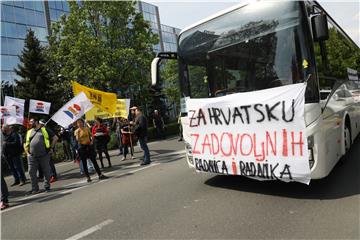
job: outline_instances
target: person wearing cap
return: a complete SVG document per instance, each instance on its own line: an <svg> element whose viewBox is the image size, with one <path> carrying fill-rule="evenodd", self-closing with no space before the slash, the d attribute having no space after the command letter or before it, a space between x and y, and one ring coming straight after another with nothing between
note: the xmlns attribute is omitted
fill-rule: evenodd
<svg viewBox="0 0 360 240"><path fill-rule="evenodd" d="M57 136L49 129L45 128L45 120L36 121L35 119L31 119L35 127L30 129L27 131L24 145L24 149L28 159L29 173L31 181L32 187L30 194L34 194L39 193L38 179L36 174L39 167L40 167L42 171L45 178L44 185L45 191L50 191L50 155L55 145L57 140Z"/></svg>
<svg viewBox="0 0 360 240"><path fill-rule="evenodd" d="M135 110L136 117L134 122L131 123L134 125L134 132L138 138L140 145L141 148L144 152L144 159L142 163L139 165L146 165L151 163L150 157L150 153L147 144L147 128L148 128L147 124L147 120L140 109L135 106L130 109Z"/></svg>

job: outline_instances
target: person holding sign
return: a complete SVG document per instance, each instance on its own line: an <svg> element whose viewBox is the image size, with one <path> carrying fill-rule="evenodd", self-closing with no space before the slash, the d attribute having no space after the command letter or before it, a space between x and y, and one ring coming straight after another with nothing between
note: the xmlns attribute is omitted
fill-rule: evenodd
<svg viewBox="0 0 360 240"><path fill-rule="evenodd" d="M129 152L128 148L130 147L131 159L134 159L133 154L133 146L132 148L134 141L133 134L131 131L131 129L129 123L126 119L122 119L121 134L122 137L121 138L123 149L123 158L120 160L123 161L126 159L127 155Z"/></svg>
<svg viewBox="0 0 360 240"><path fill-rule="evenodd" d="M110 139L109 130L108 132L107 126L102 124L102 119L97 117L95 120L95 124L92 129L92 135L95 141L96 148L98 153L102 168L104 168L102 153L105 153L105 155L107 159L109 164L108 166L109 168L113 165L111 165L110 157L108 152L107 145Z"/></svg>
<svg viewBox="0 0 360 240"><path fill-rule="evenodd" d="M78 119L76 123L77 123L78 128L79 129L75 130L74 135L78 143L78 154L79 152L80 159L83 165L83 169L86 177L87 177L87 182L91 182L91 179L89 175L87 163L87 158L90 158L99 177L99 180L105 179L109 178L102 174L100 169L96 161L96 155L95 151L93 147L93 141L91 135L90 129L86 127L83 120L82 119Z"/></svg>

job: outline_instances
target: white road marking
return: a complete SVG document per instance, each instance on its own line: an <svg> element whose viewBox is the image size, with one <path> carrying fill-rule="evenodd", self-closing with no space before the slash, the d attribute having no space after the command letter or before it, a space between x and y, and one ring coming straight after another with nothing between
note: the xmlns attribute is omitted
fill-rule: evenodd
<svg viewBox="0 0 360 240"><path fill-rule="evenodd" d="M36 194L32 195L19 199L13 202L19 202L29 199L37 197L45 194L47 192L43 192Z"/></svg>
<svg viewBox="0 0 360 240"><path fill-rule="evenodd" d="M26 206L31 204L32 203L27 203L25 204L17 205L13 207L10 205L11 206L7 209L1 211L1 215L2 214L9 211L22 207Z"/></svg>
<svg viewBox="0 0 360 240"><path fill-rule="evenodd" d="M137 169L134 170L127 173L125 173L123 174L134 173L148 168L150 168L161 164L159 163L151 163L151 164L141 168Z"/></svg>
<svg viewBox="0 0 360 240"><path fill-rule="evenodd" d="M81 232L71 237L66 239L67 240L77 240L89 235L95 232L96 231L100 230L105 226L110 224L114 222L114 220L110 219L109 219L105 221L92 227Z"/></svg>

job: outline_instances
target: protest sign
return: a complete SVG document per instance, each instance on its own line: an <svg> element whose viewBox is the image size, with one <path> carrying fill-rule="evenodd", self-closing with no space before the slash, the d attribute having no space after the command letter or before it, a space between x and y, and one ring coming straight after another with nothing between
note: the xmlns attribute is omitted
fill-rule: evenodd
<svg viewBox="0 0 360 240"><path fill-rule="evenodd" d="M108 112L104 111L97 107L92 108L91 110L86 113L86 120L90 121L95 120L96 116L97 117L104 119L107 119L116 117L120 117L127 118L129 110L130 104L130 99L117 99L116 110L115 114L111 114Z"/></svg>
<svg viewBox="0 0 360 240"><path fill-rule="evenodd" d="M260 180L267 180L298 181L306 184L310 183L310 171L308 159L307 142L305 127L304 112L306 84L302 83L246 93L238 93L217 98L201 99L188 99L186 103L188 112L187 120L188 126L183 125L184 137L188 136L192 150L193 160L193 165L197 171L234 175L240 175Z"/></svg>
<svg viewBox="0 0 360 240"><path fill-rule="evenodd" d="M16 122L13 124L18 124L23 125L24 119L24 109L25 101L26 100L13 97L5 96L4 106L15 106L16 112Z"/></svg>
<svg viewBox="0 0 360 240"><path fill-rule="evenodd" d="M84 92L81 92L77 95L67 103L57 112L53 115L51 119L61 126L65 128L67 127L78 119L82 117L86 112L93 108L93 105L87 97Z"/></svg>
<svg viewBox="0 0 360 240"><path fill-rule="evenodd" d="M38 100L36 100L30 99L29 108L29 112L41 114L49 114L50 111L51 103Z"/></svg>
<svg viewBox="0 0 360 240"><path fill-rule="evenodd" d="M81 92L84 92L89 100L90 100L92 104L101 109L104 111L108 112L111 114L115 114L116 110L116 105L117 97L115 93L111 93L98 90L87 87L80 84L74 81L72 81L73 92L75 96Z"/></svg>
<svg viewBox="0 0 360 240"><path fill-rule="evenodd" d="M17 123L16 108L15 106L1 106L0 109L0 114L1 124L6 124L8 125L15 124Z"/></svg>

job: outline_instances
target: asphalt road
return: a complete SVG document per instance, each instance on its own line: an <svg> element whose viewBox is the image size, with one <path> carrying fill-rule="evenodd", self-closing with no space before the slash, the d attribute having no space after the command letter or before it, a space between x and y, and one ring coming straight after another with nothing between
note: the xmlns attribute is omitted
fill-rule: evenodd
<svg viewBox="0 0 360 240"><path fill-rule="evenodd" d="M59 181L52 185L52 192L24 198L23 193L30 188L30 184L10 188L12 196L10 199L12 207L2 212L2 239L163 239L177 238L226 239L277 239L281 238L324 239L360 239L360 233L360 137L351 148L350 158L345 164L338 164L327 178L310 182L310 186L298 183L261 182L241 177L218 176L206 174L198 174L188 167L184 157L183 144L171 139L150 144L153 163L145 167L138 166L137 160L129 160L121 162L118 156L112 157L114 167L106 170L106 174L112 178L99 182L95 175L92 183L88 184L80 176L74 163L62 163L56 166L61 174ZM142 155L138 150L136 156Z"/></svg>

